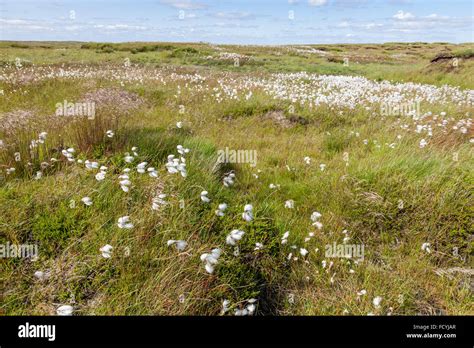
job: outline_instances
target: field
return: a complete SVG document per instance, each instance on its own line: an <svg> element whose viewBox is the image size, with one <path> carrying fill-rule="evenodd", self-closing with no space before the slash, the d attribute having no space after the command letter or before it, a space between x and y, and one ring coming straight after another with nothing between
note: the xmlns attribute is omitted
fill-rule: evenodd
<svg viewBox="0 0 474 348"><path fill-rule="evenodd" d="M266 46L231 46L202 43L154 43L0 42L0 244L5 245L35 245L39 253L28 258L10 257L0 260L0 315L55 315L59 308L80 315L474 315L473 226L473 145L474 57L472 44L422 43L399 43L352 45ZM339 248L353 253L336 254Z"/></svg>

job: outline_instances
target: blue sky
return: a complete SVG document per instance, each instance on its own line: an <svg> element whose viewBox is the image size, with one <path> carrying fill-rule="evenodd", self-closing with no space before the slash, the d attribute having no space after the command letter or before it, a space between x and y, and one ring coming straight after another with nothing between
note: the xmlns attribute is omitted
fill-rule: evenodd
<svg viewBox="0 0 474 348"><path fill-rule="evenodd" d="M126 41L159 41L190 42L202 41L216 43L249 44L361 43L376 43L393 41L410 42L414 41L473 42L473 0L467 0L95 0L0 0L0 40L59 40L119 42Z"/></svg>

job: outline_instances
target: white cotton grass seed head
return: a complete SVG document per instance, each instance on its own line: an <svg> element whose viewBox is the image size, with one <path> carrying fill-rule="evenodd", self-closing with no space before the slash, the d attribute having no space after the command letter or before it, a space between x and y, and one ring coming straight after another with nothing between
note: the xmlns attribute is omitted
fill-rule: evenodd
<svg viewBox="0 0 474 348"><path fill-rule="evenodd" d="M209 203L211 201L209 197L208 199L208 191L202 191L200 195L201 201L203 201L205 203Z"/></svg>
<svg viewBox="0 0 474 348"><path fill-rule="evenodd" d="M216 215L220 217L222 217L226 214L223 212L227 209L227 205L226 203L222 203L218 205L218 209L215 212Z"/></svg>
<svg viewBox="0 0 474 348"><path fill-rule="evenodd" d="M253 220L253 206L250 204L246 204L244 207L244 211L242 214L242 218L247 222L249 222Z"/></svg>
<svg viewBox="0 0 474 348"><path fill-rule="evenodd" d="M235 174L233 172L229 172L231 173L226 174L223 179L223 183L225 187L229 187L233 185L235 182Z"/></svg>
<svg viewBox="0 0 474 348"><path fill-rule="evenodd" d="M149 167L147 170L148 173L150 177L156 178L158 177L158 173L156 169L153 167Z"/></svg>
<svg viewBox="0 0 474 348"><path fill-rule="evenodd" d="M105 245L99 249L102 255L102 257L106 258L110 258L112 256L112 252L113 248L111 245L107 244Z"/></svg>
<svg viewBox="0 0 474 348"><path fill-rule="evenodd" d="M101 181L105 179L106 173L105 171L101 171L95 175L95 177L97 181Z"/></svg>
<svg viewBox="0 0 474 348"><path fill-rule="evenodd" d="M183 155L190 152L190 149L189 148L185 148L181 145L177 145L177 149L178 153L181 153L179 154Z"/></svg>
<svg viewBox="0 0 474 348"><path fill-rule="evenodd" d="M283 234L281 241L281 244L286 244L290 233L291 232L287 231Z"/></svg>
<svg viewBox="0 0 474 348"><path fill-rule="evenodd" d="M202 260L205 264L205 269L207 273L212 274L214 271L215 267L222 252L220 248L214 248L216 249L212 249L210 253L205 253L200 256L201 262Z"/></svg>
<svg viewBox="0 0 474 348"><path fill-rule="evenodd" d="M292 209L294 209L294 201L292 200L286 200L285 203L285 208Z"/></svg>
<svg viewBox="0 0 474 348"><path fill-rule="evenodd" d="M93 202L92 202L91 198L86 196L87 197L84 197L80 200L87 206L91 206Z"/></svg>
<svg viewBox="0 0 474 348"><path fill-rule="evenodd" d="M130 229L134 227L134 226L130 221L130 220L129 216L123 216L118 219L118 224L117 224L119 228L124 229Z"/></svg>
<svg viewBox="0 0 474 348"><path fill-rule="evenodd" d="M229 311L230 307L229 309L230 301L226 299L224 301L223 299L222 308L222 314L224 314L228 311Z"/></svg>
<svg viewBox="0 0 474 348"><path fill-rule="evenodd" d="M35 270L34 275L38 280L43 281L49 278L51 274L50 275L50 271L36 271Z"/></svg>
<svg viewBox="0 0 474 348"><path fill-rule="evenodd" d="M56 311L56 313L60 316L71 316L74 310L72 306L68 305L63 305L59 307L58 307Z"/></svg>
<svg viewBox="0 0 474 348"><path fill-rule="evenodd" d="M230 232L226 239L226 243L229 245L235 246L240 239L242 238L245 233L244 231L236 229L235 229Z"/></svg>
<svg viewBox="0 0 474 348"><path fill-rule="evenodd" d="M310 218L312 222L314 222L318 221L321 217L322 216L320 212L314 211L311 215L312 216Z"/></svg>
<svg viewBox="0 0 474 348"><path fill-rule="evenodd" d="M431 247L430 249L431 244L427 242L426 242L422 244L421 249L422 250L426 252L427 253L431 253Z"/></svg>
<svg viewBox="0 0 474 348"><path fill-rule="evenodd" d="M179 251L183 251L187 246L187 242L183 240L168 240L167 243L168 246L175 245L176 249Z"/></svg>
<svg viewBox="0 0 474 348"><path fill-rule="evenodd" d="M158 210L163 206L167 204L166 200L164 199L168 196L165 194L159 194L159 195L153 198L152 201L152 210Z"/></svg>
<svg viewBox="0 0 474 348"><path fill-rule="evenodd" d="M378 309L379 308L381 307L382 297L378 296L374 298L372 302L373 302L374 307Z"/></svg>
<svg viewBox="0 0 474 348"><path fill-rule="evenodd" d="M147 171L145 169L148 163L146 162L142 162L137 165L137 172L141 174L143 174Z"/></svg>
<svg viewBox="0 0 474 348"><path fill-rule="evenodd" d="M99 163L97 162L92 162L88 160L87 159L84 163L86 168L90 170L94 169L98 169L99 167Z"/></svg>

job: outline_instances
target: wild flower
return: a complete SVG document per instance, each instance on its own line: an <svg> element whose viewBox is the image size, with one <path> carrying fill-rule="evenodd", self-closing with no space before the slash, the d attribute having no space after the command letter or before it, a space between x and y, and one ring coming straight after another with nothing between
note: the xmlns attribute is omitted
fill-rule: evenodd
<svg viewBox="0 0 474 348"><path fill-rule="evenodd" d="M179 251L183 251L186 247L187 246L187 242L183 240L168 240L167 243L168 246L175 245L177 250Z"/></svg>
<svg viewBox="0 0 474 348"><path fill-rule="evenodd" d="M107 130L106 135L108 138L112 138L114 136L114 132L111 130Z"/></svg>
<svg viewBox="0 0 474 348"><path fill-rule="evenodd" d="M137 165L137 172L141 174L144 174L145 173L145 169L148 163L146 162L142 162Z"/></svg>
<svg viewBox="0 0 474 348"><path fill-rule="evenodd" d="M147 170L148 173L150 177L156 178L158 177L158 173L156 169L153 167L149 167Z"/></svg>
<svg viewBox="0 0 474 348"><path fill-rule="evenodd" d="M280 185L276 184L278 185L276 185L272 183L270 183L269 188L271 189L275 189L280 188Z"/></svg>
<svg viewBox="0 0 474 348"><path fill-rule="evenodd" d="M113 247L111 245L107 244L105 245L99 249L102 255L102 257L107 258L111 258L112 254Z"/></svg>
<svg viewBox="0 0 474 348"><path fill-rule="evenodd" d="M311 163L311 158L307 156L305 157L304 158L304 162L308 165L312 164Z"/></svg>
<svg viewBox="0 0 474 348"><path fill-rule="evenodd" d="M38 137L38 143L39 143L43 144L46 139L47 135L47 132L41 132Z"/></svg>
<svg viewBox="0 0 474 348"><path fill-rule="evenodd" d="M66 150L63 149L61 152L66 158L69 162L74 162L75 160L74 155L73 155L75 152L74 148L69 148Z"/></svg>
<svg viewBox="0 0 474 348"><path fill-rule="evenodd" d="M233 246L237 244L238 241L242 238L245 233L246 232L237 229L233 229L227 237L226 239L226 243Z"/></svg>
<svg viewBox="0 0 474 348"><path fill-rule="evenodd" d="M167 196L166 194L159 194L158 196L153 198L152 201L152 209L155 210L159 210L161 206L162 206L168 203L164 200Z"/></svg>
<svg viewBox="0 0 474 348"><path fill-rule="evenodd" d="M132 163L134 159L133 155L132 157L128 152L126 153L125 154L124 161L127 163Z"/></svg>
<svg viewBox="0 0 474 348"><path fill-rule="evenodd" d="M63 305L59 307L58 307L56 311L58 315L63 316L71 316L74 310L72 306L68 305Z"/></svg>
<svg viewBox="0 0 474 348"><path fill-rule="evenodd" d="M122 190L125 192L129 192L130 184L131 186L131 180L130 182L129 177L127 174L123 174L119 176L119 179L121 179L119 182L120 185Z"/></svg>
<svg viewBox="0 0 474 348"><path fill-rule="evenodd" d="M95 175L95 177L97 181L101 181L105 179L106 173L105 171L101 171Z"/></svg>
<svg viewBox="0 0 474 348"><path fill-rule="evenodd" d="M246 306L242 309L235 309L235 313L234 311L235 316L242 316L253 315L255 311L256 307L255 302L258 300L254 299L249 299L247 302Z"/></svg>
<svg viewBox="0 0 474 348"><path fill-rule="evenodd" d="M246 204L244 207L244 212L242 213L242 217L245 221L249 222L253 220L253 206L250 204Z"/></svg>
<svg viewBox="0 0 474 348"><path fill-rule="evenodd" d="M426 242L422 244L421 249L426 252L429 253L431 253L430 243Z"/></svg>
<svg viewBox="0 0 474 348"><path fill-rule="evenodd" d="M296 203L292 200L286 200L285 203L285 208L292 209L294 209L294 203Z"/></svg>
<svg viewBox="0 0 474 348"><path fill-rule="evenodd" d="M93 205L91 204L93 203L91 199L91 198L86 196L87 197L84 197L80 200L87 206Z"/></svg>
<svg viewBox="0 0 474 348"><path fill-rule="evenodd" d="M183 176L181 177L186 177L187 175L185 159L182 156L180 159L176 159L174 155L169 155L168 157L168 161L165 165L169 173L173 174L175 173L179 173Z"/></svg>
<svg viewBox="0 0 474 348"><path fill-rule="evenodd" d="M313 212L310 218L312 222L312 225L319 229L320 230L322 229L323 225L320 221L318 221L322 215L318 212L314 211L316 212Z"/></svg>
<svg viewBox="0 0 474 348"><path fill-rule="evenodd" d="M8 175L16 171L16 168L12 167L11 167L7 169L6 170L6 174Z"/></svg>
<svg viewBox="0 0 474 348"><path fill-rule="evenodd" d="M422 148L423 148L427 145L427 141L425 139L421 139L419 143L419 147Z"/></svg>
<svg viewBox="0 0 474 348"><path fill-rule="evenodd" d="M224 314L229 311L229 307L230 301L226 299L225 299L222 304L222 312L220 313Z"/></svg>
<svg viewBox="0 0 474 348"><path fill-rule="evenodd" d="M324 171L326 167L326 164L322 163L319 165L321 171Z"/></svg>
<svg viewBox="0 0 474 348"><path fill-rule="evenodd" d="M176 124L176 127L180 129L183 127L183 122L182 121L178 121Z"/></svg>
<svg viewBox="0 0 474 348"><path fill-rule="evenodd" d="M256 242L255 245L256 245L254 249L254 251L257 251L263 249L263 247L264 247L262 243Z"/></svg>
<svg viewBox="0 0 474 348"><path fill-rule="evenodd" d="M357 292L357 296L359 297L365 295L366 295L367 291L364 289L362 290Z"/></svg>
<svg viewBox="0 0 474 348"><path fill-rule="evenodd" d="M233 185L234 183L235 178L235 174L232 172L223 177L223 183L225 187L229 187Z"/></svg>
<svg viewBox="0 0 474 348"><path fill-rule="evenodd" d="M181 153L179 154L183 155L190 152L190 149L189 148L185 148L181 145L177 145L177 149L178 153Z"/></svg>
<svg viewBox="0 0 474 348"><path fill-rule="evenodd" d="M206 203L209 203L211 201L208 197L208 191L202 191L200 195L201 200Z"/></svg>
<svg viewBox="0 0 474 348"><path fill-rule="evenodd" d="M300 253L303 257L307 255L309 252L308 250L304 248L300 248Z"/></svg>
<svg viewBox="0 0 474 348"><path fill-rule="evenodd" d="M374 298L372 302L375 308L379 309L382 301L382 297L378 296Z"/></svg>
<svg viewBox="0 0 474 348"><path fill-rule="evenodd" d="M48 271L45 272L41 271L36 271L35 273L34 271L34 276L41 281L48 279L50 276L50 272Z"/></svg>
<svg viewBox="0 0 474 348"><path fill-rule="evenodd" d="M97 162L92 162L88 160L87 159L84 163L86 168L90 170L99 168L99 163Z"/></svg>
<svg viewBox="0 0 474 348"><path fill-rule="evenodd" d="M281 244L286 244L290 233L289 231L286 231L283 235L281 239Z"/></svg>
<svg viewBox="0 0 474 348"><path fill-rule="evenodd" d="M218 248L216 248L211 250L211 253L205 253L201 255L200 259L205 263L205 267L206 271L210 274L212 274L214 270L222 251Z"/></svg>
<svg viewBox="0 0 474 348"><path fill-rule="evenodd" d="M129 216L123 216L118 219L118 224L117 224L119 228L124 229L130 229L134 227L134 226L130 221L130 220Z"/></svg>
<svg viewBox="0 0 474 348"><path fill-rule="evenodd" d="M221 217L225 215L224 211L227 209L227 205L226 203L222 203L218 205L218 209L215 212L217 216Z"/></svg>

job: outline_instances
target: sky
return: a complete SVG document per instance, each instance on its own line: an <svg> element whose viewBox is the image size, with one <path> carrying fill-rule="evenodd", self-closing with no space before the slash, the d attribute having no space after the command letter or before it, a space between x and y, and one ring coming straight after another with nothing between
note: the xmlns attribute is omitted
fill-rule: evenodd
<svg viewBox="0 0 474 348"><path fill-rule="evenodd" d="M220 44L258 44L267 45L290 44L407 42L473 42L473 0L94 0L0 0L0 40L125 42L134 41L205 42Z"/></svg>

